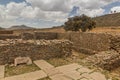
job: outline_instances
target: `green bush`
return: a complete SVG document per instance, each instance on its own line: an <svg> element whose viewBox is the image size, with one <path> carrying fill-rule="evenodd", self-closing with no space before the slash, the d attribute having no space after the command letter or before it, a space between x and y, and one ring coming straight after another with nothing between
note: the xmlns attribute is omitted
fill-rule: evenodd
<svg viewBox="0 0 120 80"><path fill-rule="evenodd" d="M79 16L71 17L73 18L68 18L68 20L66 23L65 21L64 28L66 31L79 31L80 28L82 32L86 32L88 30L93 30L91 29L95 28L96 23L94 22L96 21L91 20L93 19L89 17L83 14L84 15Z"/></svg>

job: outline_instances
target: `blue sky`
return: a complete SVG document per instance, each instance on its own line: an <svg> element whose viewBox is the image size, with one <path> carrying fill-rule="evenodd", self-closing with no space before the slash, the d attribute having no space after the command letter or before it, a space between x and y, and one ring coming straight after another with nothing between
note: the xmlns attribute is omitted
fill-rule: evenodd
<svg viewBox="0 0 120 80"><path fill-rule="evenodd" d="M11 2L14 2L19 3L24 1L26 0L0 0L0 4L5 5Z"/></svg>
<svg viewBox="0 0 120 80"><path fill-rule="evenodd" d="M119 12L120 12L120 1L118 0L0 0L0 26L5 27L5 28L9 27L13 25L23 25L21 24L27 25L32 27L41 28L46 28L54 26L62 25L66 21L68 17L72 17L78 15L85 14L91 17L100 16L106 14L110 14L111 10L113 13L114 11Z"/></svg>
<svg viewBox="0 0 120 80"><path fill-rule="evenodd" d="M112 8L116 6L120 6L120 1L115 1L117 2L114 2L103 7L104 10L105 8L105 12L103 13L108 14L111 9Z"/></svg>

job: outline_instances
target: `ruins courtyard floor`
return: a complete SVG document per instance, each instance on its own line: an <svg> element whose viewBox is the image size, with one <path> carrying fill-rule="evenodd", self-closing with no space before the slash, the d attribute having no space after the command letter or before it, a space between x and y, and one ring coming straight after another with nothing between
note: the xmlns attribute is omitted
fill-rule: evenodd
<svg viewBox="0 0 120 80"><path fill-rule="evenodd" d="M105 70L103 70L99 68L94 68L90 66L85 66L87 65L82 63L82 59L86 58L86 57L90 56L90 55L79 53L78 55L78 53L74 51L71 57L59 58L54 58L47 60L37 60L32 62L36 65L34 65L32 66L36 69L32 71L25 71L23 67L24 74L19 74L11 76L5 76L6 74L5 69L6 71L6 67L3 65L0 66L0 80L118 80L119 76L115 74L112 74L117 76L117 78L110 75L111 73ZM21 72L23 70L19 68L19 65L18 68ZM31 67L27 68L30 69L31 69ZM9 75L9 73L7 74Z"/></svg>
<svg viewBox="0 0 120 80"><path fill-rule="evenodd" d="M23 74L9 77L4 77L4 71L5 67L4 69L5 66L0 66L0 78L1 78L0 80L109 80L111 79L107 79L105 75L100 72L94 71L96 70L90 69L88 68L78 64L79 63L73 63L67 64L60 66L56 67L47 62L48 61L42 60L36 60L38 61L34 61L34 62L41 70L36 71Z"/></svg>

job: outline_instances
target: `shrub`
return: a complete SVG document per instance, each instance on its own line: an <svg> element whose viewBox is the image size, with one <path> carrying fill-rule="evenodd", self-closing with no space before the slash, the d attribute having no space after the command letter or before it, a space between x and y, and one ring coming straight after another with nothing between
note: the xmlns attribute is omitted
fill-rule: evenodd
<svg viewBox="0 0 120 80"><path fill-rule="evenodd" d="M66 23L65 21L64 28L66 31L79 31L80 28L82 32L86 32L88 30L93 30L91 29L95 28L96 23L94 22L96 21L91 20L93 19L89 17L83 14L84 15L79 16L71 17L73 18L68 18L68 20Z"/></svg>

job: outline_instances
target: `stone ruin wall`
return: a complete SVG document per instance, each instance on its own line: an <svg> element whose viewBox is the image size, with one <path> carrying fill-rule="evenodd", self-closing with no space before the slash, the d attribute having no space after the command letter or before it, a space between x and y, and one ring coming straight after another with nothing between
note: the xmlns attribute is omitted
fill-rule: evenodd
<svg viewBox="0 0 120 80"><path fill-rule="evenodd" d="M99 53L88 57L83 60L85 64L88 64L92 66L98 66L102 68L110 71L120 66L120 53L117 52L113 50L109 50L111 51L105 51L99 52Z"/></svg>
<svg viewBox="0 0 120 80"><path fill-rule="evenodd" d="M83 60L86 63L84 64L89 64L94 66L98 66L102 68L110 71L120 66L120 35L118 34L102 33L66 33L68 34L61 33L58 38L61 39L68 39L73 42L74 49L75 49L83 53L91 54L95 54L95 55L92 55ZM96 54L94 53L98 53Z"/></svg>
<svg viewBox="0 0 120 80"><path fill-rule="evenodd" d="M109 70L120 65L119 63L120 61L120 36L119 34L115 34L101 33L79 33L75 32L61 33L56 33L38 32L36 33L24 33L21 35L20 36L21 38L19 39L22 39L26 41L33 40L31 41L36 41L40 39L45 39L49 41L53 40L53 43L55 38L56 39L59 39L57 40L64 41L66 39L71 41L73 44L73 48L71 44L65 47L60 47L64 44L68 44L66 42L60 43L58 46L55 42L56 46L52 45L55 43L51 44L51 46L47 45L37 45L34 43L20 43L9 45L4 46L0 47L0 51L2 51L0 55L0 64L5 63L11 63L15 57L21 56L25 56L29 55L30 58L31 56L33 60L40 59L47 59L60 56L63 56L70 53L67 53L70 52L74 47L74 49L83 53L90 54L96 54L95 56L94 56L89 59L94 60L93 63L94 65L96 60L96 56L98 59L97 58L98 63L95 64L97 65L105 69ZM107 54L103 52L106 51L111 51L109 50L113 50L117 52L110 52L110 54ZM17 43L14 41L9 41L12 42ZM65 49L65 53L62 52L64 52L63 50ZM99 52L104 51L101 53ZM45 42L40 42L43 43ZM14 52L14 56L13 54ZM96 53L98 53L97 55ZM98 60L99 58L100 60ZM67 50L68 48L68 51ZM2 57L3 56L5 57ZM100 64L99 62L100 61Z"/></svg>
<svg viewBox="0 0 120 80"><path fill-rule="evenodd" d="M120 34L115 34L117 35L111 35L110 38L110 49L112 49L118 52L119 54L120 52Z"/></svg>
<svg viewBox="0 0 120 80"><path fill-rule="evenodd" d="M73 48L78 51L89 54L94 54L100 51L106 51L110 49L111 49L112 44L111 43L111 36L109 34L101 33L78 33L74 32L70 33L59 33L43 32L36 32L32 34L30 33L24 33L21 35L21 39L26 40L32 40L30 39L36 40L43 39L47 40L62 39L67 39L71 41L72 43L73 41Z"/></svg>
<svg viewBox="0 0 120 80"><path fill-rule="evenodd" d="M36 41L32 40L18 40L14 41L13 39L12 43L11 41L7 41L11 43L7 43L6 42L6 45L4 41L4 45L0 46L0 64L4 64L13 63L14 59L17 57L29 57L33 60L44 59L48 59L58 57L65 57L71 55L72 51L72 43L68 40L34 40Z"/></svg>
<svg viewBox="0 0 120 80"><path fill-rule="evenodd" d="M57 33L47 32L30 32L32 33L28 32L26 32L28 33L24 32L20 34L14 34L14 32L12 33L9 32L11 31L2 31L2 32L0 31L1 32L0 36L0 40L11 39L18 39L29 40L33 39L31 40L37 40L41 39L50 40L57 39ZM1 33L3 32L3 34Z"/></svg>
<svg viewBox="0 0 120 80"><path fill-rule="evenodd" d="M0 34L13 34L15 32L11 30L5 30L7 31L3 30L0 30Z"/></svg>
<svg viewBox="0 0 120 80"><path fill-rule="evenodd" d="M6 39L16 39L31 40L38 40L43 39L47 40L62 39L67 39L71 41L72 42L73 42L74 49L76 49L78 51L85 53L92 54L96 53L100 51L106 51L112 49L116 50L120 50L120 35L114 35L103 33L80 33L74 32L60 33L44 32L34 32L32 33L22 33L21 35L17 36L13 35L9 36L8 34L8 36L4 36L0 35L0 39L3 39L4 37L4 41Z"/></svg>
<svg viewBox="0 0 120 80"><path fill-rule="evenodd" d="M89 54L94 54L100 51L106 51L110 49L110 42L109 35L108 34L100 33L60 33L58 38L61 39L68 39L73 42L74 49L76 49L78 51Z"/></svg>
<svg viewBox="0 0 120 80"><path fill-rule="evenodd" d="M37 40L41 39L50 40L57 39L57 33L45 32L35 32L33 33L22 33L21 35L21 39L25 40L29 40L32 39Z"/></svg>

